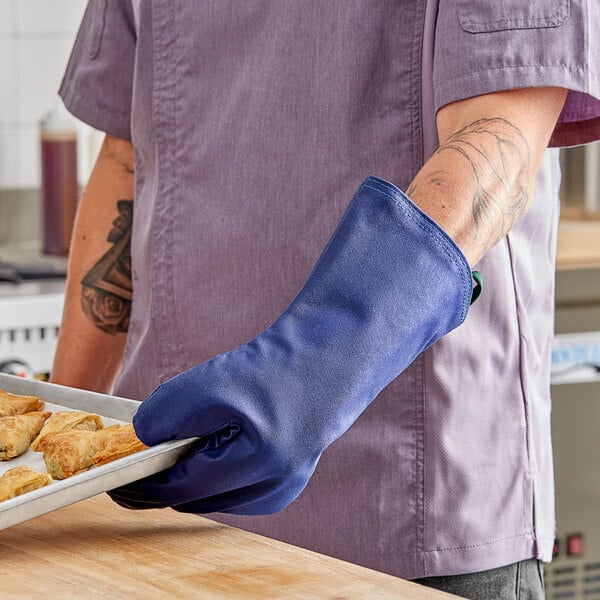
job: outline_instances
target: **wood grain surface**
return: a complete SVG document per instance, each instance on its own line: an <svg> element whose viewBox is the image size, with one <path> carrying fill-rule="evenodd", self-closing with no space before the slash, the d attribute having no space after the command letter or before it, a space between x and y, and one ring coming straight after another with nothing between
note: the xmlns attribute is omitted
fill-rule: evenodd
<svg viewBox="0 0 600 600"><path fill-rule="evenodd" d="M0 531L0 549L3 564L0 582L0 598L34 600L39 598L90 599L194 599L209 600L227 598L259 600L286 598L311 599L392 599L441 600L452 596L390 576L213 522L198 516L181 514L171 510L130 511L117 506L106 496L101 495Z"/></svg>
<svg viewBox="0 0 600 600"><path fill-rule="evenodd" d="M559 226L558 234L556 266L558 270L590 268L600 267L600 220L569 220L563 219Z"/></svg>

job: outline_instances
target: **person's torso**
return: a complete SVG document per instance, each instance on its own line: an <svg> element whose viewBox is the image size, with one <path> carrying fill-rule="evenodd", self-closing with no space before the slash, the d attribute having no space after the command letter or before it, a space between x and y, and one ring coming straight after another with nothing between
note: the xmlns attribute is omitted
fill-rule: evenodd
<svg viewBox="0 0 600 600"><path fill-rule="evenodd" d="M136 157L136 190L132 252L134 298L125 361L115 392L141 400L165 379L254 337L274 320L299 291L356 187L370 173L406 188L428 155L434 114L422 114L432 102L425 94L422 48L427 41L426 3L402 0L304 2L172 1L139 2L138 35L132 125ZM540 196L524 222L481 263L486 287L463 327L429 351L379 397L346 435L327 450L309 487L293 505L273 517L229 518L229 522L405 577L417 577L473 560L468 548L492 543L491 538L513 539L511 547L500 540L496 556L532 552L533 502L530 441L539 403L545 416L547 396L529 372L545 360L550 334L553 251L556 205ZM508 503L499 497L482 506L492 482L512 492ZM548 493L548 456L543 440L543 492ZM477 520L487 525L470 529L476 517L468 512L479 505ZM546 192L555 197L555 180L548 180ZM535 509L548 515L547 503Z"/></svg>

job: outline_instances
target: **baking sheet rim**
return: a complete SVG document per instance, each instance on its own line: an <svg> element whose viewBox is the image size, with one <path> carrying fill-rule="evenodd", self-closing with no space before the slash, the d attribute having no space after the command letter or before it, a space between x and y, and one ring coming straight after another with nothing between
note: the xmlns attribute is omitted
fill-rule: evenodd
<svg viewBox="0 0 600 600"><path fill-rule="evenodd" d="M49 485L0 502L0 530L126 484L141 478L161 471L173 465L176 461L196 439L187 439L165 442L106 464L94 467L84 472L63 480L55 480ZM0 388L13 393L27 394L27 388L31 388L31 395L36 395L49 403L61 406L60 395L66 393L71 395L67 408L96 413L107 418L114 418L89 404L90 400L101 401L103 397L114 402L123 401L129 403L134 401L113 396L87 392L43 382L33 381L28 385L27 381L11 375L0 374ZM77 403L72 397L81 394L82 406L78 408L72 405Z"/></svg>

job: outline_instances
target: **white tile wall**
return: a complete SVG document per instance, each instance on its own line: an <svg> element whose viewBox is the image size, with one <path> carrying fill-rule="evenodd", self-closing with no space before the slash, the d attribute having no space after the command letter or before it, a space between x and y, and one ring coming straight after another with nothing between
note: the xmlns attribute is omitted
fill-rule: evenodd
<svg viewBox="0 0 600 600"><path fill-rule="evenodd" d="M12 0L0 0L0 34L7 33L11 31L13 26L13 5Z"/></svg>
<svg viewBox="0 0 600 600"><path fill-rule="evenodd" d="M39 122L52 105L59 88L62 77L72 46L73 41L71 37L61 38L35 38L20 39L16 40L17 48L17 75L18 119L19 123L28 123Z"/></svg>
<svg viewBox="0 0 600 600"><path fill-rule="evenodd" d="M87 3L83 0L0 0L0 189L39 187L40 180L39 149L39 124L43 116L50 108L59 86L77 30ZM83 137L89 134L89 129L80 124L79 129ZM88 173L80 168L80 178L82 183L87 179Z"/></svg>
<svg viewBox="0 0 600 600"><path fill-rule="evenodd" d="M19 149L19 139L15 128L2 126L0 129L0 182L4 182L6 187L16 187L18 177L16 173L17 169Z"/></svg>
<svg viewBox="0 0 600 600"><path fill-rule="evenodd" d="M15 73L16 69L16 59L15 46L10 39L4 39L0 38L0 127L7 126L16 121L16 95L14 89L16 81Z"/></svg>
<svg viewBox="0 0 600 600"><path fill-rule="evenodd" d="M19 126L17 130L17 137L19 142L18 151L16 152L18 172L17 188L22 188L37 187L39 184L41 169L41 151L39 135L39 128L37 124L28 124L26 123ZM35 185L30 185L33 181Z"/></svg>
<svg viewBox="0 0 600 600"><path fill-rule="evenodd" d="M77 29L81 20L86 4L85 0L16 0L16 26L21 33L41 35L45 36L49 34L63 34L70 38Z"/></svg>

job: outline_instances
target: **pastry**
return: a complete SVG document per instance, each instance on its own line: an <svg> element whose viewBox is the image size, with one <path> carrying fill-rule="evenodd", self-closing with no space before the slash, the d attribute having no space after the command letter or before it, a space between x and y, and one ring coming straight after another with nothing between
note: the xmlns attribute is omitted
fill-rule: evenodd
<svg viewBox="0 0 600 600"><path fill-rule="evenodd" d="M134 453L149 447L142 443L136 435L132 424L128 424L115 429L109 436L104 449L97 453L92 458L93 465L101 465Z"/></svg>
<svg viewBox="0 0 600 600"><path fill-rule="evenodd" d="M37 396L27 396L14 394L0 389L0 417L11 416L22 414L29 412L39 411L43 409L44 404Z"/></svg>
<svg viewBox="0 0 600 600"><path fill-rule="evenodd" d="M35 451L40 451L40 444L44 437L50 432L63 431L72 429L94 431L105 428L100 415L79 411L60 411L52 414L43 427L38 436L31 445L31 449Z"/></svg>
<svg viewBox="0 0 600 600"><path fill-rule="evenodd" d="M45 486L52 482L52 477L46 473L41 473L30 467L26 466L17 466L6 471L0 478L0 501L6 500Z"/></svg>
<svg viewBox="0 0 600 600"><path fill-rule="evenodd" d="M108 428L91 431L75 429L48 433L40 442L39 448L42 452L47 471L54 479L63 479L70 477L79 472L87 470L92 464L92 456L104 449L106 442L112 431L121 426L115 425Z"/></svg>
<svg viewBox="0 0 600 600"><path fill-rule="evenodd" d="M45 421L52 413L46 412L31 412L21 415L8 416L0 418L0 460L9 460L23 454L29 447L34 437L39 433L43 426Z"/></svg>

